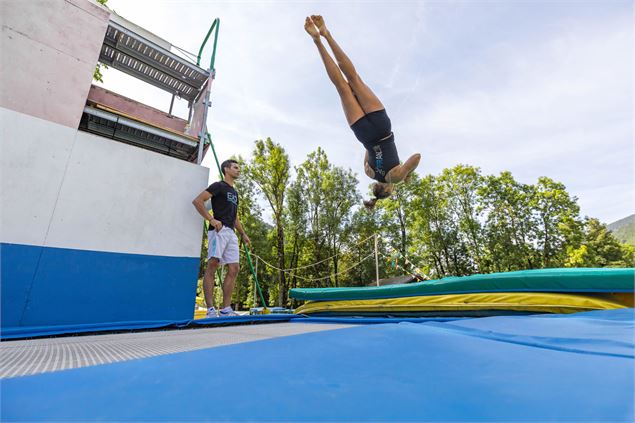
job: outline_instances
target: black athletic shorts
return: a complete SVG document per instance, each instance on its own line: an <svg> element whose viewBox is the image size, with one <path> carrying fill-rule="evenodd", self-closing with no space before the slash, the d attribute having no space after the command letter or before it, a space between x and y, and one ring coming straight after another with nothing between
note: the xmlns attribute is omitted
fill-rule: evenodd
<svg viewBox="0 0 635 423"><path fill-rule="evenodd" d="M384 108L382 109L365 115L350 126L356 137L364 146L369 147L375 144L380 140L391 134L391 122Z"/></svg>

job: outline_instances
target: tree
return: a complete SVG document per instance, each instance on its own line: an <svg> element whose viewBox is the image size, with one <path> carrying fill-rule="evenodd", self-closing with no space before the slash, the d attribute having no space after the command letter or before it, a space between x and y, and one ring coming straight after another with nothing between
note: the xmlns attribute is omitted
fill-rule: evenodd
<svg viewBox="0 0 635 423"><path fill-rule="evenodd" d="M342 246L350 230L350 213L352 208L359 202L361 198L356 188L358 182L353 172L339 167L330 167L324 178L321 188L323 198L324 222L325 237L329 246L328 250L332 256L333 272L333 285L338 287L339 255L342 250Z"/></svg>
<svg viewBox="0 0 635 423"><path fill-rule="evenodd" d="M412 207L416 212L413 217L412 226L413 233L418 234L414 252L425 261L435 277L443 277L449 275L463 275L461 268L464 254L461 250L456 222L453 221L449 204L451 199L441 181L432 175L428 175L420 180L415 189L415 197L412 203Z"/></svg>
<svg viewBox="0 0 635 423"><path fill-rule="evenodd" d="M380 212L380 217L383 227L390 230L384 232L384 236L390 240L393 247L405 259L408 255L408 248L409 242L408 235L410 223L410 216L412 213L412 203L416 194L415 190L420 181L419 177L416 173L412 173L407 181L396 186L393 195L389 198L381 201L377 203L377 208Z"/></svg>
<svg viewBox="0 0 635 423"><path fill-rule="evenodd" d="M372 212L358 206L360 194L356 191L357 179L353 171L333 166L322 148L308 154L306 160L296 168L297 178L291 182L288 158L283 148L268 139L257 141L251 162L244 165L246 178L238 181L237 186L241 200L239 213L255 247L263 257L290 273L273 271L262 266L257 270L261 281L277 274L277 283L264 284L269 297L282 306L289 304L286 296L289 286L336 286L367 285L375 280L375 261L367 259L373 255L373 236L379 236L379 255L390 260L397 256L417 264L392 266L381 260L380 277L391 276L415 270L434 278L457 275L561 266L633 266L635 254L633 247L621 244L597 219L580 220L576 197L569 196L564 185L543 176L534 185L517 182L510 172L483 176L478 168L462 164L442 171L440 175L412 176L412 180L398 185L392 198L381 201ZM272 210L273 226L263 222L255 191L261 191ZM240 290L235 295L238 303L253 304L253 283ZM243 280L250 278L245 267ZM346 268L354 269L338 276Z"/></svg>
<svg viewBox="0 0 635 423"><path fill-rule="evenodd" d="M351 220L352 210L359 203L360 197L356 189L358 181L353 171L331 165L325 152L319 148L309 154L304 162L296 168L297 178L290 188L287 207L290 225L289 232L295 241L292 250L292 256L295 260L293 268L303 264L302 272L293 272L294 284L299 281L304 286L322 286L329 278L332 286L339 286L341 279L339 275L341 259L346 252L346 244L351 231ZM345 279L348 275L342 275Z"/></svg>
<svg viewBox="0 0 635 423"><path fill-rule="evenodd" d="M353 212L351 220L351 234L348 240L349 242L348 249L350 252L352 264L360 263L349 276L349 285L366 285L375 280L375 264L374 260L364 260L372 250L374 242L374 236L381 233L381 224L379 220L379 213L378 208L371 212L362 207ZM385 271L383 265L379 272Z"/></svg>
<svg viewBox="0 0 635 423"><path fill-rule="evenodd" d="M307 246L310 263L320 263L326 255L321 254L329 246L325 235L324 200L324 194L325 178L329 171L330 164L324 151L319 146L316 151L308 154L306 159L301 165L296 168L298 188L302 193L303 202L306 204L307 220L308 226L307 231L307 235L310 242ZM322 276L328 268L328 263L322 263L308 269L305 276L315 278Z"/></svg>
<svg viewBox="0 0 635 423"><path fill-rule="evenodd" d="M563 265L566 258L566 247L570 238L574 238L576 233L581 231L581 223L579 217L579 207L577 203L577 198L569 196L564 185L545 177L540 177L535 187L533 196L530 205L536 219L536 237L541 253L542 267L557 267Z"/></svg>
<svg viewBox="0 0 635 423"><path fill-rule="evenodd" d="M269 137L265 140L257 140L252 155L252 159L245 171L248 177L257 185L269 204L271 208L274 219L277 238L277 266L281 269L285 268L283 217L284 213L285 195L290 176L290 168L288 155L282 146L273 142ZM281 306L286 303L287 285L284 272L279 270L279 292L277 300L277 304Z"/></svg>
<svg viewBox="0 0 635 423"><path fill-rule="evenodd" d="M606 225L601 223L598 219L592 218L586 218L584 222L584 228L582 238L578 246L568 246L567 253L566 266L571 267L631 267L635 265L635 249L631 245L620 243L618 239L609 231Z"/></svg>
<svg viewBox="0 0 635 423"><path fill-rule="evenodd" d="M501 173L499 177L491 175L484 178L483 184L478 190L480 201L479 210L483 212L485 220L484 234L485 238L484 245L487 254L483 263L483 268L497 272L536 268L534 241L535 235L535 223L532 217L531 203L534 193L533 187L529 185L518 183L508 171Z"/></svg>
<svg viewBox="0 0 635 423"><path fill-rule="evenodd" d="M451 169L445 169L439 178L446 186L448 194L453 198L449 205L455 220L457 221L461 240L464 244L471 264L469 266L474 268L470 272L481 272L487 268L483 255L483 229L480 222L482 215L479 205L479 198L478 193L483 184L483 179L478 168L464 165L458 165Z"/></svg>
<svg viewBox="0 0 635 423"><path fill-rule="evenodd" d="M300 260L306 240L307 230L307 213L308 209L305 201L301 183L296 179L290 186L287 193L287 203L285 225L286 232L285 239L290 242L289 261L289 268L294 269L299 267ZM298 285L297 271L291 274L291 280L290 287L293 288Z"/></svg>

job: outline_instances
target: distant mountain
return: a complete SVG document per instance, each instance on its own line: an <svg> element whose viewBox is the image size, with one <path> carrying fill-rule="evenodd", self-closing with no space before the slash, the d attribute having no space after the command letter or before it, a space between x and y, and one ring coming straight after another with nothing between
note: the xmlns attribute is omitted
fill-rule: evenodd
<svg viewBox="0 0 635 423"><path fill-rule="evenodd" d="M635 214L619 220L608 225L608 229L614 234L614 236L622 242L632 244L630 245L635 245Z"/></svg>

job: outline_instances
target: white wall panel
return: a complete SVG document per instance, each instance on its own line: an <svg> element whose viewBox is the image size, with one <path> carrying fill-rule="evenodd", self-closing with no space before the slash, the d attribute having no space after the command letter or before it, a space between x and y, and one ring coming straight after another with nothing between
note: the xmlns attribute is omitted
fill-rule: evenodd
<svg viewBox="0 0 635 423"><path fill-rule="evenodd" d="M202 230L202 219L191 204L192 199L207 187L209 170L203 167L94 135L9 110L0 108L1 129L0 148L1 177L0 182L0 242L98 251L184 257L199 257Z"/></svg>
<svg viewBox="0 0 635 423"><path fill-rule="evenodd" d="M43 245L47 230L49 226L73 143L77 130L0 107L0 242L35 245Z"/></svg>
<svg viewBox="0 0 635 423"><path fill-rule="evenodd" d="M199 257L202 231L202 219L191 204L192 199L207 187L208 169L203 167L84 132L78 132L77 138L46 243L47 246L113 252L185 257Z"/></svg>

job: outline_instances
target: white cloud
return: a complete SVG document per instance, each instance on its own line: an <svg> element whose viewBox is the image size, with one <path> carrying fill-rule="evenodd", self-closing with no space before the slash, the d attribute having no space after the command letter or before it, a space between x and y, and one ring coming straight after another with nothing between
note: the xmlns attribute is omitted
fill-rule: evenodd
<svg viewBox="0 0 635 423"><path fill-rule="evenodd" d="M409 114L400 130L403 139L424 139L416 142L423 148L424 158L438 159L433 171L461 162L479 165L491 174L510 169L518 178L534 180L542 174L564 182L580 197L583 213L598 216L608 221L632 213L633 183L632 177L633 161L633 81L633 54L632 21L619 17L609 21L580 23L584 28L573 28L524 50L521 45L513 51L496 48L501 55L488 55L488 66L497 82L490 85L488 75L475 75L471 87L460 92L448 87L448 92L425 98L425 85L411 103ZM597 196L581 199L592 191L589 187L591 174L593 179L607 185L603 192L613 192L610 186L620 186L621 196L611 199L615 212L608 213L604 205L608 199ZM443 82L451 85L452 79Z"/></svg>
<svg viewBox="0 0 635 423"><path fill-rule="evenodd" d="M195 53L213 18L220 17L221 24L209 126L215 138L218 154L223 158L233 154L250 155L255 139L269 136L284 146L294 164L302 163L307 153L321 146L334 164L351 168L360 174L360 191L365 192L369 181L361 172L363 150L346 125L336 91L329 82L313 44L302 28L304 15L323 13L343 49L348 52L365 81L372 87L388 108L402 159L415 152L423 153L421 173L435 173L461 162L481 166L487 174L509 169L519 179L530 183L542 174L563 182L579 197L583 213L609 221L633 213L633 11L628 4L580 2L499 3L495 2L268 2L254 1L218 2L196 1L173 2L109 0L108 5L127 18L175 44ZM106 73L106 81L118 92L142 92L142 100L167 111L170 96L133 89ZM213 165L209 156L203 165Z"/></svg>

